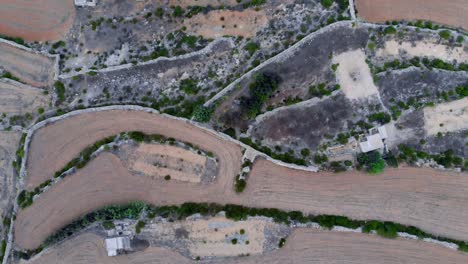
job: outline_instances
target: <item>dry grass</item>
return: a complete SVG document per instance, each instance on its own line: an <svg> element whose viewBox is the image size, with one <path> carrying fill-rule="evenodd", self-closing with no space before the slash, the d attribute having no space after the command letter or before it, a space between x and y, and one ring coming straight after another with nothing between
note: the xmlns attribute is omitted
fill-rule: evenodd
<svg viewBox="0 0 468 264"><path fill-rule="evenodd" d="M195 5L202 6L206 6L210 5L214 7L217 7L222 5L227 6L233 6L238 4L236 0L185 0L169 0L168 2L169 6L176 6L178 5L185 8L189 6L193 6Z"/></svg>
<svg viewBox="0 0 468 264"><path fill-rule="evenodd" d="M133 172L140 173L146 176L165 178L166 175L170 175L170 179L197 183L201 182L201 178L205 170L205 165L208 158L205 157L179 147L165 145L151 144L141 144L134 150L128 150L129 156L124 165Z"/></svg>
<svg viewBox="0 0 468 264"><path fill-rule="evenodd" d="M365 61L366 57L362 50L351 51L345 52L333 57L333 64L339 64L336 73L337 79L346 97L350 99L359 99L379 94L377 88L373 82L373 79L369 67Z"/></svg>
<svg viewBox="0 0 468 264"><path fill-rule="evenodd" d="M20 49L5 43L0 43L0 66L5 70L17 77L23 82L38 87L44 87L52 84L54 75L54 59Z"/></svg>
<svg viewBox="0 0 468 264"><path fill-rule="evenodd" d="M434 107L424 107L424 113L425 129L428 135L435 135L441 132L443 133L468 129L468 98L458 100L447 103L440 104Z"/></svg>
<svg viewBox="0 0 468 264"><path fill-rule="evenodd" d="M35 112L39 107L47 108L48 104L50 100L49 96L43 94L42 90L38 89L16 83L11 82L0 79L0 113L6 113L11 114L22 115L28 112Z"/></svg>
<svg viewBox="0 0 468 264"><path fill-rule="evenodd" d="M265 26L269 22L264 11L256 11L249 9L242 11L218 10L210 12L207 15L200 13L190 19L185 20L184 24L188 29L191 32L196 35L201 35L206 38L218 38L226 35L233 36L253 37L259 29Z"/></svg>
<svg viewBox="0 0 468 264"><path fill-rule="evenodd" d="M370 235L354 233L343 233L324 231L319 231L311 229L297 229L287 240L285 247L269 254L209 261L209 263L241 263L245 264L256 263L286 264L299 263L344 263L357 264L368 263L391 264L397 262L403 264L430 264L434 263L455 264L468 262L468 255L452 250L424 242L399 239L392 240ZM94 234L85 233L52 248L33 260L19 262L23 264L74 264L89 263L112 264L142 264L151 263L172 264L201 263L187 259L172 251L164 248L150 247L143 251L127 255L122 255L115 257L107 257L104 247L102 238Z"/></svg>
<svg viewBox="0 0 468 264"><path fill-rule="evenodd" d="M400 43L394 40L389 41L385 42L385 48L377 50L377 56L382 57L392 56L397 57L401 51L405 52L412 57L432 57L440 59L446 61L453 61L455 60L461 63L465 63L468 62L468 52L464 51L464 47L450 47L446 45L442 44L432 43L420 41L416 41L414 46L412 42L402 42Z"/></svg>
<svg viewBox="0 0 468 264"><path fill-rule="evenodd" d="M468 20L466 15L468 12L468 5L466 0L449 0L447 1L431 0L356 0L355 3L357 10L359 16L371 22L382 22L394 20L430 20L439 23L455 27L461 27L467 30L468 28Z"/></svg>
<svg viewBox="0 0 468 264"><path fill-rule="evenodd" d="M11 36L17 36L29 41L36 41L57 40L63 38L70 28L75 18L75 8L72 0L36 0L32 1L28 0L2 0L0 7L0 34Z"/></svg>

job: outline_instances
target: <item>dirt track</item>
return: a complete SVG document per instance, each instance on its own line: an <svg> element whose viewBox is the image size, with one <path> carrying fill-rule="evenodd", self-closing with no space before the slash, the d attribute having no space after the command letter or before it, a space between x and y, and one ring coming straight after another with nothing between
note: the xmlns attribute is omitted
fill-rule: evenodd
<svg viewBox="0 0 468 264"><path fill-rule="evenodd" d="M0 34L19 37L29 41L37 41L56 40L60 39L67 33L73 22L75 17L75 9L73 0L2 0L0 6Z"/></svg>
<svg viewBox="0 0 468 264"><path fill-rule="evenodd" d="M0 43L0 67L9 72L20 79L20 81L38 87L43 87L52 84L54 75L54 59L48 57L23 50L5 43Z"/></svg>
<svg viewBox="0 0 468 264"><path fill-rule="evenodd" d="M81 215L108 204L127 202L131 200L143 200L155 204L177 204L190 201L201 202L233 203L257 207L273 207L288 210L299 210L312 213L345 215L359 219L383 219L416 226L429 232L459 239L468 240L468 209L466 205L468 201L468 179L465 174L444 173L429 169L408 168L388 169L382 175L372 176L357 172L341 174L304 172L281 167L264 160L258 161L255 165L246 190L242 195L235 195L232 187L233 179L239 170L241 153L240 148L186 123L147 113L128 111L108 111L75 116L40 129L33 138L31 146L28 183L42 181L55 170L54 166L60 167L76 156L78 152L86 146L105 136L115 134L126 129L143 131L147 133L160 133L191 142L217 154L220 161L220 173L215 182L207 185L170 181L132 176L117 157L109 153L102 154L77 173L66 178L36 199L33 205L18 213L15 234L17 244L24 248L35 248L48 236L59 228Z"/></svg>
<svg viewBox="0 0 468 264"><path fill-rule="evenodd" d="M468 11L468 4L466 0L449 0L445 1L433 0L355 0L355 4L357 9L357 15L371 22L382 22L396 20L428 20L455 27L461 27L468 31L468 21L467 17Z"/></svg>
<svg viewBox="0 0 468 264"><path fill-rule="evenodd" d="M264 255L244 257L233 259L223 259L216 261L191 261L168 249L151 247L142 252L107 258L103 243L103 239L96 235L90 233L86 233L59 245L46 252L40 257L28 262L22 260L22 264L69 264L90 263L113 264L175 263L179 264L192 263L234 263L239 264L262 263L280 264L297 263L399 263L425 264L432 263L456 264L468 262L468 255L438 246L423 242L400 239L392 240L364 234L331 232L308 229L297 229L288 239L285 247L272 253Z"/></svg>

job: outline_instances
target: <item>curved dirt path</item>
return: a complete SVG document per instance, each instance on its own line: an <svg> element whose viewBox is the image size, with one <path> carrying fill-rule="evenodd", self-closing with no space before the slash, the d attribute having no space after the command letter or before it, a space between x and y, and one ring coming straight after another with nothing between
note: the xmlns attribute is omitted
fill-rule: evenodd
<svg viewBox="0 0 468 264"><path fill-rule="evenodd" d="M371 22L383 22L395 20L428 20L454 27L460 27L468 31L468 21L467 17L468 9L468 2L465 0L448 0L444 1L436 0L354 0L357 11L357 15Z"/></svg>
<svg viewBox="0 0 468 264"><path fill-rule="evenodd" d="M0 34L11 36L20 37L28 41L36 41L59 40L68 32L75 18L75 8L73 0L2 0L0 6Z"/></svg>
<svg viewBox="0 0 468 264"><path fill-rule="evenodd" d="M306 172L283 167L264 160L257 161L248 181L247 189L240 196L233 192L233 179L239 171L242 152L239 146L183 121L173 119L160 115L136 111L111 110L76 115L39 129L33 137L30 148L28 182L35 181L39 183L73 158L85 147L106 136L113 135L123 131L138 130L148 133L158 133L195 144L215 153L219 160L220 173L214 182L207 185L163 180L131 175L123 166L121 161L113 154L103 153L74 175L70 175L39 196L31 206L18 212L15 228L15 240L21 248L36 248L52 233L78 217L108 204L123 203L133 200L143 200L153 204L179 204L185 202L235 203L253 207L273 207L285 210L299 210L307 213L344 215L359 219L381 219L419 227L428 232L462 240L468 240L468 210L467 175L415 168L388 169L381 175L373 176L357 171L339 174Z"/></svg>
<svg viewBox="0 0 468 264"><path fill-rule="evenodd" d="M355 233L342 233L309 229L297 229L287 240L286 247L265 255L259 255L229 259L198 261L192 261L168 249L151 247L141 252L113 257L107 257L102 237L90 233L85 233L56 246L30 261L22 261L21 264L68 264L91 263L112 264L175 263L179 264L192 263L234 263L238 264L263 263L279 264L308 263L354 263L359 264L364 263L387 264L400 263L423 264L438 263L451 264L468 262L468 254L466 254L424 242L401 239L390 240L371 235Z"/></svg>

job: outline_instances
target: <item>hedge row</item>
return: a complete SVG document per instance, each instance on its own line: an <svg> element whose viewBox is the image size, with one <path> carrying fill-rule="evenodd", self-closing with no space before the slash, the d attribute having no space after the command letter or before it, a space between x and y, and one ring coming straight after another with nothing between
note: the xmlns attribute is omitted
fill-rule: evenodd
<svg viewBox="0 0 468 264"><path fill-rule="evenodd" d="M248 216L263 216L271 218L276 222L285 224L315 222L324 228L330 229L335 226L341 226L353 229L362 228L362 233L368 233L375 231L378 235L388 238L396 238L399 232L404 232L421 238L429 238L452 243L459 245L459 250L468 252L468 243L463 241L455 240L430 234L425 232L414 226L407 226L392 222L387 221L369 220L354 220L344 216L330 215L305 215L299 211L290 211L288 212L273 208L252 208L231 204L223 205L212 203L185 203L179 206L162 206L156 207L138 201L123 205L108 206L84 216L73 222L60 230L46 240L41 248L58 242L70 236L74 233L84 228L97 221L105 221L127 219L137 219L145 211L150 219L159 216L167 218L171 220L182 220L189 216L196 214L200 214L204 216L213 216L224 210L227 218L237 221L242 220L246 220Z"/></svg>

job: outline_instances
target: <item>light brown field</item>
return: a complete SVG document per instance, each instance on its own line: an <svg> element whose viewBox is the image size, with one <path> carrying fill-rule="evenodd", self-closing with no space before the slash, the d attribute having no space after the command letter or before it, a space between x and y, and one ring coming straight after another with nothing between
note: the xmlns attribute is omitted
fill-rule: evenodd
<svg viewBox="0 0 468 264"><path fill-rule="evenodd" d="M70 28L75 18L75 8L73 0L36 0L32 1L28 0L2 0L0 6L0 34L11 36L20 37L29 41L38 41L57 40L63 38Z"/></svg>
<svg viewBox="0 0 468 264"><path fill-rule="evenodd" d="M191 0L168 0L169 6L176 6L178 5L185 8L189 6L195 6L193 5L204 6L208 6L210 5L214 7L221 6L221 5L228 6L233 6L238 4L236 0L195 0L197 1Z"/></svg>
<svg viewBox="0 0 468 264"><path fill-rule="evenodd" d="M30 176L26 178L26 187L30 190L46 180L52 178L55 172L59 170L82 151L86 147L103 138L123 132L136 130L151 134L160 134L197 145L204 150L214 152L220 160L219 171L228 176L236 175L240 167L240 158L242 154L239 146L221 139L204 130L195 127L185 122L176 120L159 115L138 111L100 111L102 112L81 114L47 126L37 131L33 137L31 144L31 148L36 150L29 153L27 169ZM51 155L46 157L43 155Z"/></svg>
<svg viewBox="0 0 468 264"><path fill-rule="evenodd" d="M15 114L22 115L28 112L36 111L39 107L47 108L50 98L46 95L45 96L41 90L17 83L12 82L0 79L0 113Z"/></svg>
<svg viewBox="0 0 468 264"><path fill-rule="evenodd" d="M189 31L196 35L200 35L206 38L218 38L226 35L233 36L237 36L250 37L255 36L256 32L268 23L267 17L264 11L257 11L248 9L243 11L218 10L210 12L206 15L202 13L198 14L191 18L184 21L185 26L187 27Z"/></svg>
<svg viewBox="0 0 468 264"><path fill-rule="evenodd" d="M197 183L201 182L201 178L205 170L205 166L207 158L182 148L168 145L150 144L143 143L134 150L127 148L128 157L124 162L125 166L131 171L151 177L157 177L164 178L167 174L172 178L170 179Z"/></svg>
<svg viewBox="0 0 468 264"><path fill-rule="evenodd" d="M52 84L54 75L54 59L38 54L26 51L5 43L0 43L0 67L17 77L23 82L38 87L43 87Z"/></svg>
<svg viewBox="0 0 468 264"><path fill-rule="evenodd" d="M45 252L40 256L28 261L21 261L20 264L74 264L89 263L112 264L134 264L159 263L163 264L212 263L224 263L249 264L260 263L283 264L314 263L339 263L360 264L364 263L385 264L399 263L404 264L427 264L434 263L455 264L468 262L468 254L466 254L428 243L401 239L386 239L371 235L355 233L342 233L309 229L297 229L287 240L286 245L282 248L269 254L227 259L200 261L192 261L168 249L154 247L150 247L143 251L127 255L122 255L115 257L108 257L104 248L103 239L95 234L85 233L58 245Z"/></svg>
<svg viewBox="0 0 468 264"><path fill-rule="evenodd" d="M18 213L15 228L16 243L23 248L35 248L52 233L81 215L106 205L141 200L154 204L179 204L185 202L203 202L232 203L255 207L272 207L287 210L299 210L307 213L344 215L358 219L381 219L416 226L430 233L464 240L468 239L468 209L466 205L468 201L468 177L464 174L442 172L426 168L410 168L388 169L377 177L356 171L339 174L329 173L313 173L285 168L264 160L257 161L249 178L246 190L240 196L234 193L233 180L240 168L241 151L237 145L218 138L207 132L181 121L172 120L159 115L132 111L106 111L75 116L48 126L37 131L31 144L28 185L32 186L50 177L55 170L54 166L60 168L77 155L80 150L101 138L127 130L141 130L147 133L158 133L193 143L215 153L219 160L219 175L213 183L204 185L184 182L166 181L159 178L138 177L129 173L118 157L109 153L103 153L74 175L70 175L37 198L33 205Z"/></svg>
<svg viewBox="0 0 468 264"><path fill-rule="evenodd" d="M21 135L21 132L13 131L0 131L0 196L0 214L2 217L6 208L10 203L13 198L14 192L14 181L15 183L14 174L14 170L12 164L15 158L15 153L19 143Z"/></svg>
<svg viewBox="0 0 468 264"><path fill-rule="evenodd" d="M464 97L466 98L446 103L439 104L434 107L424 107L424 126L426 131L428 135L435 135L441 132L443 133L468 129L468 98Z"/></svg>
<svg viewBox="0 0 468 264"><path fill-rule="evenodd" d="M357 15L371 22L382 22L396 20L428 20L455 27L460 27L466 30L468 29L468 21L467 17L468 11L468 2L465 0L448 0L444 1L434 0L355 0Z"/></svg>

